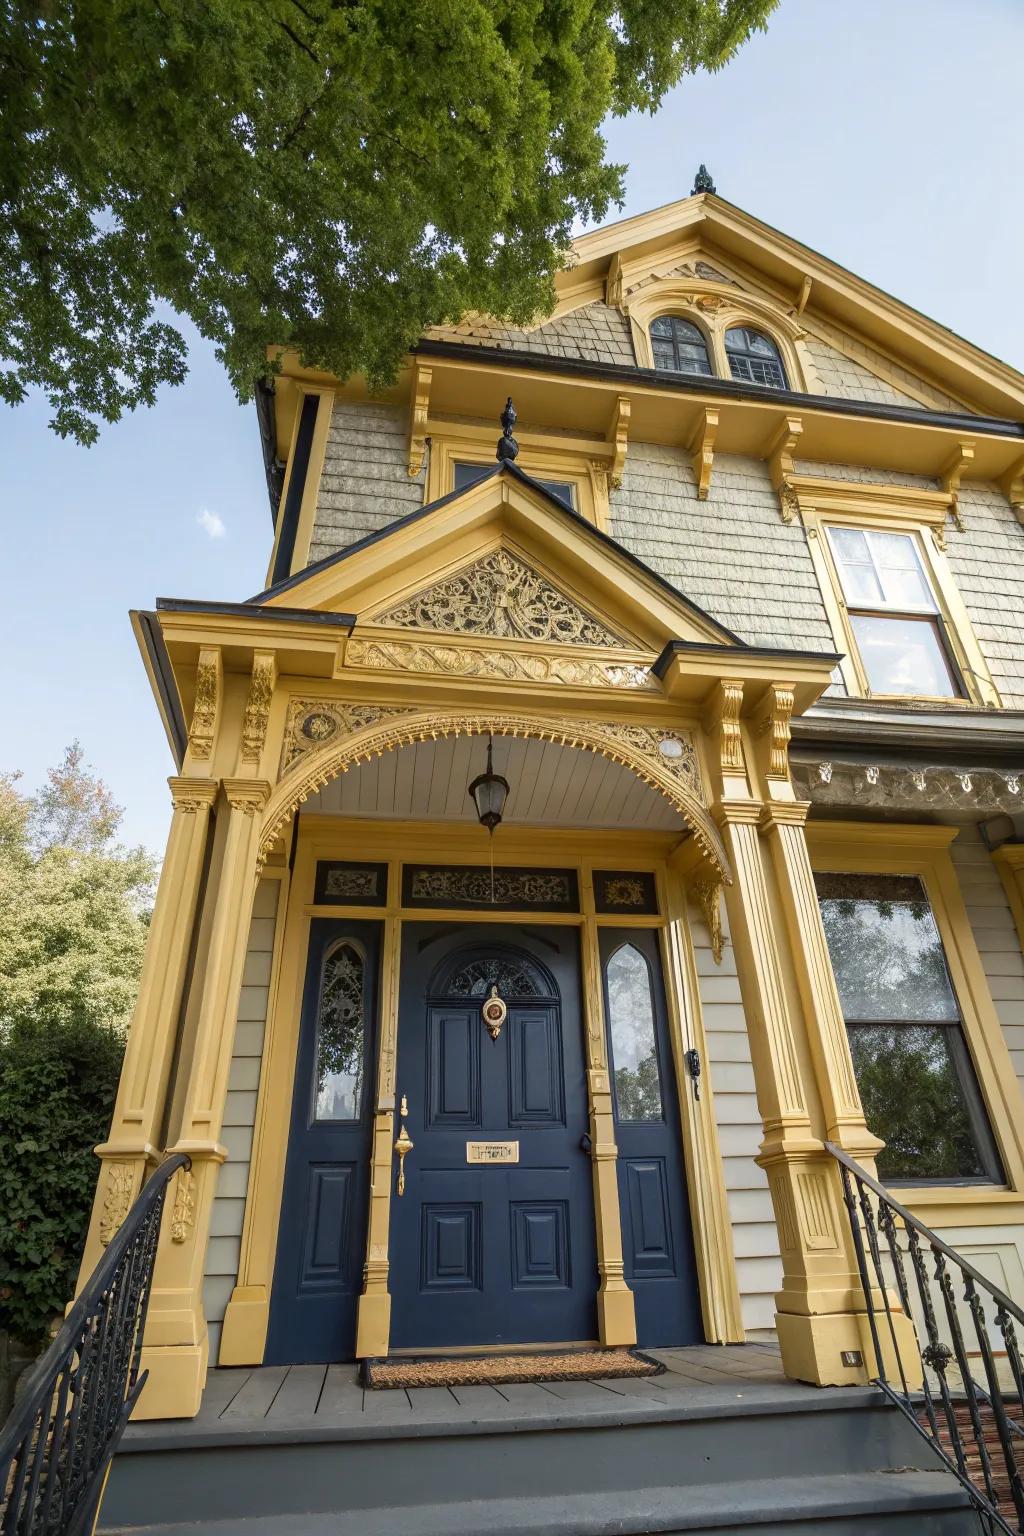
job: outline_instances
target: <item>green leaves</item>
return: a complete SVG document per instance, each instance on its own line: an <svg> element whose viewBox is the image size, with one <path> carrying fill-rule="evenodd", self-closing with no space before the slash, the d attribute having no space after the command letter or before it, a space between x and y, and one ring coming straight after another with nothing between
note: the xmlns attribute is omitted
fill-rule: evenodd
<svg viewBox="0 0 1024 1536"><path fill-rule="evenodd" d="M5 284L0 301L0 396L14 404L32 387L43 389L54 407L54 430L89 443L99 428L185 376L185 343L166 317L170 309L189 317L218 351L243 399L274 366L267 345L297 348L306 363L342 375L362 370L376 386L393 380L400 357L426 327L477 309L522 324L549 304L575 221L601 218L621 193L621 168L607 164L599 126L608 112L654 107L683 74L702 66L716 69L772 10L777 0L459 0L211 0L199 7L181 0L9 0L0 13L0 248Z"/></svg>

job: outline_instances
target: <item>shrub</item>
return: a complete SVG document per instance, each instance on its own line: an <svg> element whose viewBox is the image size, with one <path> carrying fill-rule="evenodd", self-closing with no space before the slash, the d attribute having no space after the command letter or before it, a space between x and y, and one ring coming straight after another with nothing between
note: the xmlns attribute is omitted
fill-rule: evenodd
<svg viewBox="0 0 1024 1536"><path fill-rule="evenodd" d="M78 1017L57 1025L30 1017L8 1023L0 1033L0 1327L32 1346L42 1345L54 1316L62 1312L73 1291L98 1173L93 1147L108 1133L124 1046L122 1030Z"/></svg>

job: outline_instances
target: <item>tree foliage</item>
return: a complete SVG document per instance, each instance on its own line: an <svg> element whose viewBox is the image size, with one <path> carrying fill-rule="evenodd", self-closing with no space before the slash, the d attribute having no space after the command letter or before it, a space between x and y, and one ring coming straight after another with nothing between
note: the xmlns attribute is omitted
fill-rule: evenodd
<svg viewBox="0 0 1024 1536"><path fill-rule="evenodd" d="M212 341L242 399L268 371L267 343L296 348L306 363L345 377L361 369L376 386L393 378L400 356L426 327L477 309L521 324L553 302L553 275L563 261L574 221L599 219L622 194L622 168L608 163L599 125L608 113L654 109L683 74L724 64L778 0L394 0L9 0L0 11L0 256L5 274L0 323L9 365L0 375L0 393L13 404L38 385L54 405L53 427L82 441L185 374L185 342L165 316L169 305Z"/></svg>
<svg viewBox="0 0 1024 1536"><path fill-rule="evenodd" d="M71 1294L98 1169L92 1149L108 1132L128 1020L136 993L155 875L154 861L143 849L127 849L115 842L122 815L105 786L87 771L76 743L34 798L21 793L16 775L0 777L0 1326L34 1345Z"/></svg>

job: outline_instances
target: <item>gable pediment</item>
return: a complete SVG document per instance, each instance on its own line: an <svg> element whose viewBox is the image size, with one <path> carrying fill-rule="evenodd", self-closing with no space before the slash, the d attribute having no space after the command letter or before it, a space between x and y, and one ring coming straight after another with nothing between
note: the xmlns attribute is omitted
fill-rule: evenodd
<svg viewBox="0 0 1024 1536"><path fill-rule="evenodd" d="M637 642L610 625L508 548L499 547L366 620L375 626L477 636L488 638L610 648L634 647Z"/></svg>

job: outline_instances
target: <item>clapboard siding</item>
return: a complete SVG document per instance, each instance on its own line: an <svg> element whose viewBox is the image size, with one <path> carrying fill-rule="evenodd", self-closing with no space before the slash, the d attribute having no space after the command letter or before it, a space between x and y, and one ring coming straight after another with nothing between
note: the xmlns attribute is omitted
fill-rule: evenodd
<svg viewBox="0 0 1024 1536"><path fill-rule="evenodd" d="M951 853L972 930L986 974L989 987L1011 1056L1018 1081L1024 1089L1024 961L1017 932L1000 876L975 824L963 824L951 847Z"/></svg>
<svg viewBox="0 0 1024 1536"><path fill-rule="evenodd" d="M731 1223L743 1322L748 1338L774 1330L774 1293L781 1288L782 1271L774 1216L765 1173L754 1160L762 1142L763 1128L757 1104L748 1038L732 945L726 942L720 965L715 962L703 916L692 906L689 911L708 1057L706 1069L713 1091Z"/></svg>
<svg viewBox="0 0 1024 1536"><path fill-rule="evenodd" d="M220 1170L211 1220L211 1235L207 1253L203 1294L210 1339L210 1363L216 1364L223 1318L237 1277L263 1043L268 1007L269 989L280 884L275 880L263 880L257 888L245 962L221 1140L229 1155Z"/></svg>

